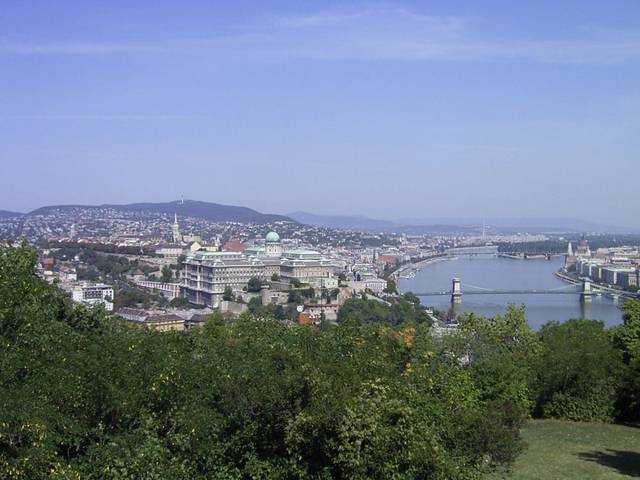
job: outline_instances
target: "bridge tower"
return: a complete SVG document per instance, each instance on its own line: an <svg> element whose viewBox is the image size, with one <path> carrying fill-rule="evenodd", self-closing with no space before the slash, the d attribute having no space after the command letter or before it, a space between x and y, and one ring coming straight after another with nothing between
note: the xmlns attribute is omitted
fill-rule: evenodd
<svg viewBox="0 0 640 480"><path fill-rule="evenodd" d="M462 302L462 298L461 283L459 278L453 278L452 282L451 301L453 304L457 304Z"/></svg>
<svg viewBox="0 0 640 480"><path fill-rule="evenodd" d="M587 303L591 302L592 298L593 292L591 289L591 283L589 278L588 277L584 277L583 279L582 277L582 291L580 296L581 302L586 303Z"/></svg>

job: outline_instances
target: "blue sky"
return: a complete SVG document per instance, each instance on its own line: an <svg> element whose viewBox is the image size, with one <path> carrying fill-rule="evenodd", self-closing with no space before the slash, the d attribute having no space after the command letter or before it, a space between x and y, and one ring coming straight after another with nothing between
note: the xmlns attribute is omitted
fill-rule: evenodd
<svg viewBox="0 0 640 480"><path fill-rule="evenodd" d="M637 214L637 181L640 170L640 1L535 1L348 2L180 1L43 2L6 0L0 10L0 209L27 211L45 204L162 201L181 197L248 206L264 211L362 214L382 218L417 217L575 217L619 225L640 226Z"/></svg>

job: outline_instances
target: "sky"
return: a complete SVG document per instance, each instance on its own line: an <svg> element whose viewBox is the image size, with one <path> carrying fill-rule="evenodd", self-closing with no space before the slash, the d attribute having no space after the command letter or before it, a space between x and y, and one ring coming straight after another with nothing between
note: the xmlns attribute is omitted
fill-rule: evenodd
<svg viewBox="0 0 640 480"><path fill-rule="evenodd" d="M614 225L640 227L637 205L640 161L640 3L636 0L566 1L411 1L397 2L128 0L107 2L0 0L0 210L28 211L43 205L121 203L183 198L246 206L271 214L303 210L323 214L361 214L376 218L493 217L572 217Z"/></svg>

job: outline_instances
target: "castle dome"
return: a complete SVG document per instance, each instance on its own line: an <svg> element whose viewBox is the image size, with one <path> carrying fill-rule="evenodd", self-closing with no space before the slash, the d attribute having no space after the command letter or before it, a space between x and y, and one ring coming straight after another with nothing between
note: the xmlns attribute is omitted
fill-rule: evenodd
<svg viewBox="0 0 640 480"><path fill-rule="evenodd" d="M279 234L274 231L270 231L272 232L268 232L265 238L265 241L268 243L278 243L280 240Z"/></svg>

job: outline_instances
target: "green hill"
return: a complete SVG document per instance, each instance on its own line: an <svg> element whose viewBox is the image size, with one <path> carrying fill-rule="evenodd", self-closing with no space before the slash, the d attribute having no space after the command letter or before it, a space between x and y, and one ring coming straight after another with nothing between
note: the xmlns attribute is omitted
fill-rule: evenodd
<svg viewBox="0 0 640 480"><path fill-rule="evenodd" d="M109 208L118 211L159 213L172 215L176 212L180 217L188 216L213 221L232 221L246 223L256 223L261 224L279 221L295 221L283 215L265 214L246 207L233 206L192 200L177 201L156 203L140 203L121 205L106 204L97 206L83 205L61 205L40 207L27 215L44 215L57 213L74 212L86 210Z"/></svg>

